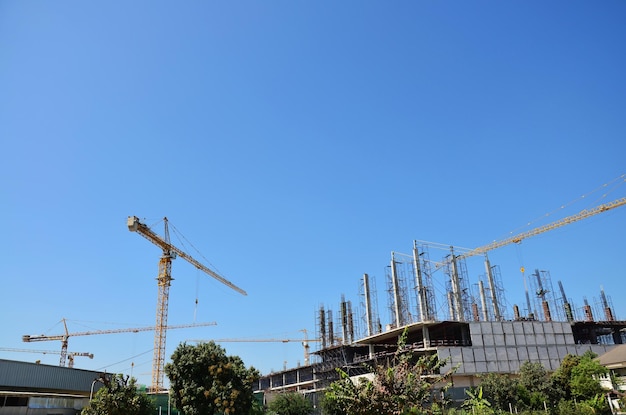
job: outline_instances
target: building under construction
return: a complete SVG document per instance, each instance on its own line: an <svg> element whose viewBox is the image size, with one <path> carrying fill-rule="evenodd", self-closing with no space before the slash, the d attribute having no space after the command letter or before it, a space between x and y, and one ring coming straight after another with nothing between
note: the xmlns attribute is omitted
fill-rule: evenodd
<svg viewBox="0 0 626 415"><path fill-rule="evenodd" d="M352 377L370 372L373 366L388 359L396 350L399 337L407 330L406 345L419 354L436 354L440 360L448 359L443 371L457 366L449 394L452 399L464 399L464 389L479 385L478 376L485 373L516 373L525 361L539 362L549 371L557 370L566 354L581 355L589 350L601 356L616 345L626 343L626 321L617 320L609 300L600 287L600 301L591 305L586 298L582 307L578 308L567 298L561 280L555 292L549 271L535 270L525 281L525 304L508 306L498 267L491 264L485 253L485 271L476 284L470 284L465 260L469 254L457 255L453 247L440 263L429 260L429 248L433 244L415 241L411 255L392 252L385 278L390 323L382 325L378 313L375 283L366 273L362 276L359 305L355 308L342 294L338 312L320 305L316 318L318 350L314 351L307 365L266 375L259 380L256 390L271 399L272 394L287 391L298 391L309 395L315 404L319 393L339 377L336 369L340 368ZM444 287L435 287L433 276L434 271L443 271Z"/></svg>

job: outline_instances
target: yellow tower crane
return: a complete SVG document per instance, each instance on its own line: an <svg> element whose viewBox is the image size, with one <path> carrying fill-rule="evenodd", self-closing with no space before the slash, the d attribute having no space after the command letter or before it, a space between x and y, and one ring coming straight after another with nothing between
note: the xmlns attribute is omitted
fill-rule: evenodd
<svg viewBox="0 0 626 415"><path fill-rule="evenodd" d="M523 232L502 240L495 241L485 245L469 250L458 255L448 257L442 262L434 262L435 268L437 270L452 262L452 261L471 257L473 256L485 254L489 251L514 243L519 243L523 240L561 227L616 208L621 206L626 205L626 197L594 207L590 209L585 209L575 214L545 225Z"/></svg>
<svg viewBox="0 0 626 415"><path fill-rule="evenodd" d="M164 237L159 236L146 225L140 222L139 218L135 216L129 216L127 221L128 229L132 232L136 232L162 249L162 255L159 261L159 270L157 279L158 289L153 363L152 372L152 391L157 392L162 389L163 382L167 323L169 295L169 289L172 280L171 273L171 261L179 256L200 270L243 295L247 295L246 292L175 246L171 244L169 236L168 220L164 217Z"/></svg>
<svg viewBox="0 0 626 415"><path fill-rule="evenodd" d="M621 206L626 205L626 197L624 197L589 209L585 209L577 213L545 225L534 228L528 231L522 232L502 240L498 240L476 248L467 250L459 255L449 255L441 262L435 262L435 271L451 264L454 270L456 268L456 261L478 255L485 255L487 271L487 277L491 286L493 286L489 263L487 257L487 252L513 243L519 243L523 240L567 225L616 208ZM525 285L524 267L519 268L524 278ZM498 317L499 312L494 303L495 313ZM454 282L456 272L452 271ZM622 175L620 179L624 178L626 175ZM460 300L456 302L460 305ZM458 310L459 314L462 311Z"/></svg>
<svg viewBox="0 0 626 415"><path fill-rule="evenodd" d="M156 327L151 326L147 327L119 329L99 330L80 332L76 332L70 333L67 327L66 320L62 319L66 333L57 335L22 335L22 342L28 342L49 341L60 340L62 344L60 355L60 366L65 366L68 355L67 349L69 337L92 335L127 333L132 333L156 330ZM173 329L210 326L216 325L215 321L206 323L199 323L183 325L177 325L167 326L166 329Z"/></svg>
<svg viewBox="0 0 626 415"><path fill-rule="evenodd" d="M211 341L218 343L233 343L248 342L271 343L280 343L301 342L304 349L304 365L309 365L310 361L310 342L320 342L320 339L308 339L305 333L304 339L284 338L227 338L208 340L192 339L188 341L200 343L205 343Z"/></svg>
<svg viewBox="0 0 626 415"><path fill-rule="evenodd" d="M467 258L473 256L484 254L489 251L513 243L519 243L524 239L544 233L601 213L608 211L626 204L626 197L604 204L600 205L590 209L586 209L581 211L576 214L566 217L554 222L518 234L505 239L490 243L461 254L458 258Z"/></svg>

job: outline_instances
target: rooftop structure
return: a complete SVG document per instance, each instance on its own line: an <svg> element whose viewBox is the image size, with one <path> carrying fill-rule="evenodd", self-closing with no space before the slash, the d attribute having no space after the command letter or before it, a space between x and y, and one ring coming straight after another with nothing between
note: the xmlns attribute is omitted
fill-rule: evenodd
<svg viewBox="0 0 626 415"><path fill-rule="evenodd" d="M103 386L98 379L108 375L100 372L25 362L0 359L0 414L20 414L53 413L61 415L76 415L88 403L90 396Z"/></svg>

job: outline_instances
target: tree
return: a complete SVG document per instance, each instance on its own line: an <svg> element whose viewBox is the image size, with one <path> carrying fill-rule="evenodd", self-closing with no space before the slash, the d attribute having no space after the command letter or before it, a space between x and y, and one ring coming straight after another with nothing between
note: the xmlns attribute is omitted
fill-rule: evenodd
<svg viewBox="0 0 626 415"><path fill-rule="evenodd" d="M170 363L166 364L164 370L170 381L170 387L171 395L174 406L186 415L193 415L222 413L226 415L233 414L247 414L251 410L254 399L252 385L259 378L260 374L254 367L246 368L242 360L237 356L227 356L224 349L212 341L192 346L185 343L180 344L172 355Z"/></svg>
<svg viewBox="0 0 626 415"><path fill-rule="evenodd" d="M551 377L553 388L557 393L556 400L572 400L571 387L572 370L579 364L581 357L576 355L568 354L562 361L558 369L553 373Z"/></svg>
<svg viewBox="0 0 626 415"><path fill-rule="evenodd" d="M310 401L305 398L302 394L294 392L280 393L269 405L269 410L280 415L307 415L311 414L313 410L313 406Z"/></svg>
<svg viewBox="0 0 626 415"><path fill-rule="evenodd" d="M561 391L559 407L568 405L563 402L574 400L582 405L578 405L580 410L596 411L593 413L600 413L609 409L604 396L604 391L601 385L599 377L607 373L607 369L596 360L597 355L588 349L582 356L568 355L563 359L560 366L551 377L553 384L553 389Z"/></svg>
<svg viewBox="0 0 626 415"><path fill-rule="evenodd" d="M105 385L98 390L93 398L85 408L81 412L82 415L153 415L155 411L154 405L147 395L138 391L136 387L136 379L118 374L111 377L102 376L99 380Z"/></svg>
<svg viewBox="0 0 626 415"><path fill-rule="evenodd" d="M571 375L570 384L572 396L578 400L583 400L594 399L596 395L604 393L598 377L605 374L609 371L597 361L594 359L598 356L591 351L587 351L581 357L577 365L571 369Z"/></svg>
<svg viewBox="0 0 626 415"><path fill-rule="evenodd" d="M488 400L483 397L483 390L481 386L477 389L471 388L464 391L468 397L463 403L462 406L463 408L467 408L474 414L478 414L482 415L493 414L493 410L491 408L491 404Z"/></svg>
<svg viewBox="0 0 626 415"><path fill-rule="evenodd" d="M548 372L541 363L526 361L521 366L519 372L517 395L518 397L518 402L522 403L527 407L531 409L543 409L544 405L551 401L550 397L553 395L552 388L552 384Z"/></svg>
<svg viewBox="0 0 626 415"><path fill-rule="evenodd" d="M342 369L337 369L341 379L331 383L327 389L321 402L321 406L324 414L333 415L353 414L357 415L375 415L379 413L377 408L374 405L375 401L373 381L365 377L361 377L354 381Z"/></svg>
<svg viewBox="0 0 626 415"><path fill-rule="evenodd" d="M254 399L252 403L252 406L248 414L249 415L265 415L266 413L266 409L264 405L260 400L256 399Z"/></svg>
<svg viewBox="0 0 626 415"><path fill-rule="evenodd" d="M514 406L517 404L517 381L505 374L489 373L483 376L480 385L483 391L483 395L491 404L494 409L505 411L509 411L509 405Z"/></svg>
<svg viewBox="0 0 626 415"><path fill-rule="evenodd" d="M441 385L443 392L449 387L448 381L452 373L439 374L440 370L445 362L439 361L437 355L424 355L417 357L411 352L399 346L398 352L396 352L392 366L388 367L381 366L377 368L375 379L375 394L379 402L381 413L390 413L401 414L407 411L429 413L428 408L433 404L433 393L437 385Z"/></svg>
<svg viewBox="0 0 626 415"><path fill-rule="evenodd" d="M518 373L519 375L519 385L531 392L545 393L549 390L551 385L548 372L541 363L526 361L521 365Z"/></svg>
<svg viewBox="0 0 626 415"><path fill-rule="evenodd" d="M332 383L325 394L323 405L324 412L333 415L343 414L358 415L387 414L417 414L432 413L433 407L433 399L435 388L440 387L443 392L450 386L448 381L455 369L441 374L442 369L447 361L439 361L436 355L424 355L418 356L409 348L405 347L407 330L398 340L398 346L390 363L376 366L373 370L373 379L362 378L353 382L346 373L340 370L341 379Z"/></svg>

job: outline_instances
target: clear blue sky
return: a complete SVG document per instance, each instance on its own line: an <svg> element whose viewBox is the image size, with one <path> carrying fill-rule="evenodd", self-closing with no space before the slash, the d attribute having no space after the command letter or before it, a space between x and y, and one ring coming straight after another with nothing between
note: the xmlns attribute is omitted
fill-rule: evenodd
<svg viewBox="0 0 626 415"><path fill-rule="evenodd" d="M160 249L126 228L126 217L135 214L161 234L164 215L189 242L188 251L249 293L245 298L179 259L174 262L169 314L171 325L215 320L216 327L169 331L167 353L186 339L301 337L303 328L314 338L319 305L338 311L342 293L357 307L360 278L364 272L376 279L380 318L389 323L384 275L391 251L409 253L414 239L472 248L626 195L626 185L608 187L585 198L578 198L626 173L626 24L625 1L402 1L389 2L355 1L135 2L42 2L0 1L0 103L2 251L1 347L59 350L60 342L22 343L22 334L61 334L61 318L68 318L70 332L154 325L157 293L155 280ZM519 268L549 270L555 287L559 279L577 306L598 300L602 284L620 319L626 319L623 297L626 206L489 253L492 264L500 266L508 304L524 304ZM95 353L95 359L77 358L76 367L131 373L142 383L150 383L152 333L70 337L69 351ZM303 360L300 344L224 344L225 348L264 373ZM0 358L58 363L58 356L0 352ZM473 282L484 271L481 259L466 262ZM439 272L436 283L443 287L445 276ZM430 251L434 260L447 254Z"/></svg>

